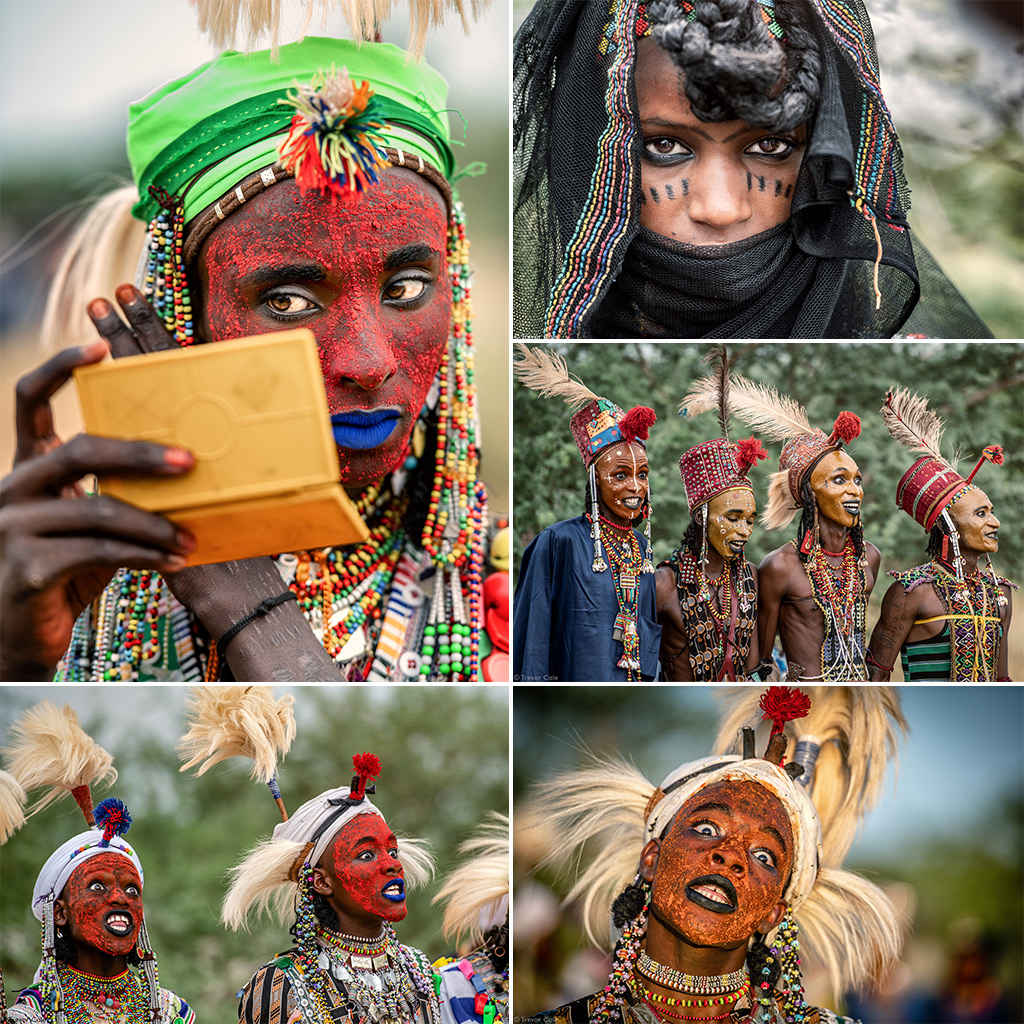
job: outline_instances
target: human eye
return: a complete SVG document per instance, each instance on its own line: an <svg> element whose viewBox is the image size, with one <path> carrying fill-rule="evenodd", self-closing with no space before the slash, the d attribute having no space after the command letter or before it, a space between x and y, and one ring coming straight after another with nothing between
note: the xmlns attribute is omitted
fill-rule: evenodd
<svg viewBox="0 0 1024 1024"><path fill-rule="evenodd" d="M640 470L638 474L638 478L645 481L648 477L648 470Z"/></svg>
<svg viewBox="0 0 1024 1024"><path fill-rule="evenodd" d="M320 307L309 296L297 291L279 289L268 294L263 298L263 303L270 315L276 319L285 321L299 318L305 314Z"/></svg>
<svg viewBox="0 0 1024 1024"><path fill-rule="evenodd" d="M141 896L141 893L137 886L131 885L124 890L129 894L136 896Z"/></svg>
<svg viewBox="0 0 1024 1024"><path fill-rule="evenodd" d="M671 137L661 136L654 136L644 140L643 147L643 155L649 162L665 164L674 163L688 159L693 156L692 150L680 141Z"/></svg>
<svg viewBox="0 0 1024 1024"><path fill-rule="evenodd" d="M691 827L693 831L702 836L717 837L722 833L719 828L714 822L707 820L701 820L693 823Z"/></svg>
<svg viewBox="0 0 1024 1024"><path fill-rule="evenodd" d="M96 880L91 882L88 887L90 891L101 892L105 890L104 884L100 880Z"/></svg>
<svg viewBox="0 0 1024 1024"><path fill-rule="evenodd" d="M425 296L433 279L425 270L409 269L388 280L383 289L383 297L386 301L401 306L412 305Z"/></svg>
<svg viewBox="0 0 1024 1024"><path fill-rule="evenodd" d="M794 152L795 146L792 140L776 137L765 137L749 145L744 151L746 155L782 160L787 158Z"/></svg>
<svg viewBox="0 0 1024 1024"><path fill-rule="evenodd" d="M752 852L755 859L773 869L776 867L776 863L774 855L765 849L759 849Z"/></svg>

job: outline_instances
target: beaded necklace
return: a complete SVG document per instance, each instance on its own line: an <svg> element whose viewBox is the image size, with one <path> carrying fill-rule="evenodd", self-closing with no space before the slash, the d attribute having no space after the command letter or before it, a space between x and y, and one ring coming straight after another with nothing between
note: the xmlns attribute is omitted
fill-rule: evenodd
<svg viewBox="0 0 1024 1024"><path fill-rule="evenodd" d="M734 992L748 980L747 972L745 967L729 974L718 976L707 976L687 974L653 960L644 949L639 954L636 966L637 973L649 980L663 987L694 995L715 995Z"/></svg>
<svg viewBox="0 0 1024 1024"><path fill-rule="evenodd" d="M734 990L704 997L682 998L663 996L643 987L642 993L646 1001L658 1012L670 1013L660 1007L669 1006L688 1007L693 1008L723 1006L736 1003L749 994L751 987L750 980L743 971L744 978L739 987Z"/></svg>
<svg viewBox="0 0 1024 1024"><path fill-rule="evenodd" d="M626 669L628 682L640 682L640 659L639 638L636 624L639 588L639 576L642 570L643 559L639 543L631 527L622 528L601 515L601 519L614 530L607 538L605 545L612 571L612 579L618 603L619 610L613 625L613 639L623 644L623 654L618 663L618 667ZM586 518L592 522L588 513Z"/></svg>
<svg viewBox="0 0 1024 1024"><path fill-rule="evenodd" d="M62 963L56 969L66 1001L64 1008L65 1024L90 1024L101 1021L117 1022L117 1024L143 1024L149 1020L149 1010L148 1001L138 977L128 968L114 978L103 978L79 971L70 965Z"/></svg>
<svg viewBox="0 0 1024 1024"><path fill-rule="evenodd" d="M848 533L842 554L843 562L838 571L826 562L820 547L815 547L804 565L812 590L813 600L823 614L825 625L821 656L821 677L823 681L844 681L864 677L864 638L866 610L864 560L857 557L852 537Z"/></svg>
<svg viewBox="0 0 1024 1024"><path fill-rule="evenodd" d="M931 566L934 573L934 587L945 607L950 627L950 679L957 681L994 680L997 674L998 653L1002 635L1002 626L998 609L1007 602L993 573L987 578L979 569L964 575L961 582L939 559L933 559Z"/></svg>

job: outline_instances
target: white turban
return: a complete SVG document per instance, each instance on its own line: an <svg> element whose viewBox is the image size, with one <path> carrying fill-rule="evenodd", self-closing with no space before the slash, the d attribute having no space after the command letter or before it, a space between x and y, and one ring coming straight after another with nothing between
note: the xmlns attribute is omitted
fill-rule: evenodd
<svg viewBox="0 0 1024 1024"><path fill-rule="evenodd" d="M808 898L815 883L821 854L821 825L813 803L803 787L790 778L782 768L769 761L757 758L742 759L734 754L708 757L684 764L673 770L660 784L659 791L666 793L649 810L645 818L646 834L649 838L657 838L670 826L679 810L690 797L711 785L725 780L748 781L763 786L779 798L790 820L794 843L791 873L783 898L794 911ZM681 780L686 780L672 789Z"/></svg>
<svg viewBox="0 0 1024 1024"><path fill-rule="evenodd" d="M342 802L350 793L349 787L345 786L325 791L303 804L284 822L279 823L273 830L273 841L288 841L304 844L310 842L318 828L340 810L340 803L330 804L331 800ZM373 813L385 820L381 812L365 797L360 803L346 807L335 819L318 839L308 859L309 864L315 865L341 829L358 814Z"/></svg>
<svg viewBox="0 0 1024 1024"><path fill-rule="evenodd" d="M76 868L90 858L105 853L115 853L129 859L139 873L140 882L144 882L143 868L140 860L133 847L121 837L114 835L108 845L99 846L104 832L98 828L81 833L66 841L47 860L37 878L33 892L32 910L35 917L42 922L46 900L51 894L58 899L69 878Z"/></svg>

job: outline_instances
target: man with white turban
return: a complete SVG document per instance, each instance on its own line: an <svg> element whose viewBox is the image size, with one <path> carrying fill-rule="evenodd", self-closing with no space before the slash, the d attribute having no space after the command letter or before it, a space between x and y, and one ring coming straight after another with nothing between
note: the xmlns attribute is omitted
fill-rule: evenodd
<svg viewBox="0 0 1024 1024"><path fill-rule="evenodd" d="M294 918L295 945L259 969L240 994L239 1019L246 1024L319 1024L328 1020L341 1024L369 1019L385 1024L436 1024L441 1018L428 958L418 950L399 944L391 924L407 916L405 888L428 880L433 864L421 840L397 840L367 794L375 791L369 780L379 777L381 766L375 755L366 753L353 757L355 773L350 786L328 790L302 805L288 820L276 826L272 837L259 843L233 870L232 882L222 908L222 921L234 930L246 925L249 912L273 911L282 923Z"/></svg>

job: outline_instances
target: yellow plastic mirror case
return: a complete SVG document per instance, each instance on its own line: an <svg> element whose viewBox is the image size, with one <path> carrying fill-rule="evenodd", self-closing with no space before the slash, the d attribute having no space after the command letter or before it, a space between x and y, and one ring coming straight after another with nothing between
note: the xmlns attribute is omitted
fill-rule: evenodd
<svg viewBox="0 0 1024 1024"><path fill-rule="evenodd" d="M307 328L119 359L74 370L87 433L130 440L143 440L188 448L196 458L193 468L184 476L171 478L101 477L101 492L150 511L163 513L193 532L198 542L187 563L202 564L319 547L348 545L368 538L366 527L338 480L340 473L314 337Z"/></svg>

